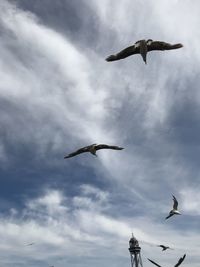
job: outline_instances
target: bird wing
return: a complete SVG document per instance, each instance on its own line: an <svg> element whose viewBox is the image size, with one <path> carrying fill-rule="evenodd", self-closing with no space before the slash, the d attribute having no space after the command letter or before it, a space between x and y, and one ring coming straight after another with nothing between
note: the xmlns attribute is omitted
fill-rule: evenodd
<svg viewBox="0 0 200 267"><path fill-rule="evenodd" d="M76 151L71 153L64 157L64 158L68 158L73 157L82 153L87 152L89 151L89 147L91 146L87 146L82 148L81 148Z"/></svg>
<svg viewBox="0 0 200 267"><path fill-rule="evenodd" d="M183 47L183 45L179 43L180 44L175 44L173 45L165 42L157 41L152 41L147 47L148 51L157 50L168 50L175 49Z"/></svg>
<svg viewBox="0 0 200 267"><path fill-rule="evenodd" d="M167 219L171 217L172 215L173 217L173 214L169 214L165 219Z"/></svg>
<svg viewBox="0 0 200 267"><path fill-rule="evenodd" d="M174 267L178 267L184 260L186 256L186 254L184 254L183 257L180 258L178 262Z"/></svg>
<svg viewBox="0 0 200 267"><path fill-rule="evenodd" d="M163 245L162 245L157 246L163 248L163 250L167 248Z"/></svg>
<svg viewBox="0 0 200 267"><path fill-rule="evenodd" d="M133 45L128 47L124 49L117 54L119 57L123 55L126 57L127 57L134 54L139 53L140 49L138 45L136 44Z"/></svg>
<svg viewBox="0 0 200 267"><path fill-rule="evenodd" d="M123 59L134 54L136 54L140 53L140 46L139 48L138 44L134 44L134 45L128 47L122 50L118 53L114 55L115 59L113 60L118 60ZM110 56L105 59L108 61L112 61L112 57L113 55Z"/></svg>
<svg viewBox="0 0 200 267"><path fill-rule="evenodd" d="M123 148L118 146L114 146L103 144L98 144L100 145L96 145L95 148L96 150L105 149L106 149L121 150L125 148Z"/></svg>
<svg viewBox="0 0 200 267"><path fill-rule="evenodd" d="M173 209L177 210L178 206L178 202L174 195L173 196L174 205L173 203Z"/></svg>
<svg viewBox="0 0 200 267"><path fill-rule="evenodd" d="M150 262L159 267L163 267L161 266L155 262L149 259L148 259Z"/></svg>

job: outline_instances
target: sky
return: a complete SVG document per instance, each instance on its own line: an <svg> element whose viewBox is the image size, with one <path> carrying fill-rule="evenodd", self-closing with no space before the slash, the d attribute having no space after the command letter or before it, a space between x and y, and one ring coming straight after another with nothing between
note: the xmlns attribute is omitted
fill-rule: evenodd
<svg viewBox="0 0 200 267"><path fill-rule="evenodd" d="M139 241L144 266L153 266L146 258L150 258L164 266L173 266L183 254L188 254L182 266L199 267L200 255L200 195L200 172L199 168L200 142L200 73L199 29L200 21L199 11L200 5L199 0L156 0L103 0L99 1L93 0L0 0L0 108L0 266L8 267L41 267L45 266L66 267L112 267L131 266L128 245L132 232ZM183 48L170 51L148 53L146 66L139 54L123 60L109 63L104 60L109 55L117 52L141 39L150 39L183 44ZM98 157L86 153L64 161L64 156L79 148L94 143L102 143L124 147L123 151L98 150ZM181 215L165 220L172 206L172 194L178 198ZM163 252L156 246L160 244L169 245L174 249Z"/></svg>

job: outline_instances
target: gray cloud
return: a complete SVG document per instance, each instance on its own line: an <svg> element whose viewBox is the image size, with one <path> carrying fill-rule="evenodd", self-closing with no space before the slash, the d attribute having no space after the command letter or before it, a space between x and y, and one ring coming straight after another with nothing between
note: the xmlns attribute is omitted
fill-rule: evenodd
<svg viewBox="0 0 200 267"><path fill-rule="evenodd" d="M2 232L7 246L4 265L10 266L7 260L11 253L20 264L25 261L29 264L40 266L48 259L52 244L60 245L52 259L64 258L58 266L66 265L66 258L71 266L80 264L80 258L84 256L84 261L87 266L105 264L116 266L116 257L120 266L128 262L127 251L127 241L133 229L138 238L150 243L165 242L181 248L181 253L189 251L189 260L184 264L197 266L199 232L197 227L199 216L192 216L197 210L199 199L192 196L199 190L198 179L198 116L199 104L198 73L200 56L198 47L199 35L198 27L199 19L198 13L199 3L195 0L192 6L189 1L174 1L170 5L166 0L156 4L152 1L145 2L124 0L115 5L110 1L90 1L87 5L82 2L78 7L77 2L59 1L54 4L40 3L36 1L20 1L17 8L10 2L2 1L0 21L1 38L0 81L0 100L2 111L0 116L1 130L0 160L3 166L4 173L15 168L19 170L19 176L8 177L7 180L20 182L25 179L24 174L31 169L32 173L30 184L35 180L34 189L38 193L34 200L25 201L22 214L32 222L12 219L10 227L7 218L4 227L8 227L7 234ZM145 67L139 55L119 62L109 64L103 60L108 55L123 48L139 39L150 38L183 43L185 48L175 51L148 54L148 63ZM99 151L97 159L88 154L63 162L63 155L81 146L94 142L105 142L125 146L125 151ZM35 249L34 259L23 254L17 258L16 246L20 231L25 230L34 236L43 238L40 253ZM171 193L177 195L184 218L176 218L167 223L162 220L171 208ZM168 259L159 259L156 248L145 246L144 251L145 257L153 257L166 265L175 261L178 255L170 254ZM73 252L80 241L83 250L76 262ZM40 224L44 217L47 224L46 236L42 236L45 226ZM55 186L57 191L41 196L44 189L50 192ZM28 194L22 190L18 194L22 200ZM110 252L113 243L119 244L114 252ZM49 207L49 201L56 201ZM57 222L53 215L60 217ZM182 243L187 243L187 248L183 247ZM19 206L16 213L21 214ZM66 249L70 251L65 258ZM191 204L186 204L189 197ZM65 237L60 229L64 229ZM65 221L67 215L70 219Z"/></svg>
<svg viewBox="0 0 200 267"><path fill-rule="evenodd" d="M23 211L23 216L20 218L17 211L11 210L11 216L0 220L0 231L2 239L1 249L2 253L1 258L1 263L9 262L14 263L9 255L12 255L16 259L16 263L20 261L24 264L29 262L33 266L38 261L44 262L53 260L57 262L62 266L68 261L68 258L72 260L72 264L74 264L86 256L85 261L89 256L99 266L102 264L95 255L96 253L104 259L108 257L114 262L117 255L124 258L127 252L127 241L132 230L140 241L145 240L143 252L145 256L149 256L152 252L157 253L156 244L166 242L174 247L177 254L186 249L182 244L186 242L190 246L189 253L195 256L197 251L191 248L192 244L198 245L198 238L194 233L191 235L190 231L186 231L184 236L181 236L179 231L170 229L159 222L152 222L146 217L135 216L134 218L122 218L115 219L98 210L100 206L110 206L109 202L105 201L101 203L89 197L87 199L93 202L93 207L88 203L84 202L84 194L92 191L96 197L103 196L108 193L87 185L83 185L80 192L84 206L80 206L80 202L77 202L77 197L72 198L64 197L62 193L58 191L48 191L38 198L30 200L26 203L26 207ZM33 241L35 246L27 247L25 245ZM170 262L174 260L173 255L168 255ZM171 236L174 236L174 243L171 242ZM63 259L63 263L59 263L59 258ZM157 236L155 236L155 226L157 230ZM154 244L151 248L148 244ZM118 245L113 247L113 243ZM76 250L78 245L79 251Z"/></svg>

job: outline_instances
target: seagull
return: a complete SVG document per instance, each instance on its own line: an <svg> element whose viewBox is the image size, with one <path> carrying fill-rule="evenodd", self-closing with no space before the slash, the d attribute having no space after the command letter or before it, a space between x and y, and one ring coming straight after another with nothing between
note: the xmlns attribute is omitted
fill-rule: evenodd
<svg viewBox="0 0 200 267"><path fill-rule="evenodd" d="M64 159L68 158L73 157L77 155L82 153L89 152L94 155L97 156L96 153L97 150L103 149L107 149L120 150L125 149L123 148L118 146L114 146L103 144L98 144L100 145L94 144L81 148L74 152L69 154L63 158L66 158Z"/></svg>
<svg viewBox="0 0 200 267"><path fill-rule="evenodd" d="M182 257L178 260L177 264L174 265L174 267L178 267L184 260L186 256L186 254L184 254L183 257ZM149 259L148 259L150 262L159 267L163 267L162 266L153 261Z"/></svg>
<svg viewBox="0 0 200 267"><path fill-rule="evenodd" d="M173 197L174 205L173 203L173 208L169 213L169 215L164 219L167 219L174 215L181 215L181 213L177 210L178 206L178 202L176 198L174 198L176 197L172 195Z"/></svg>
<svg viewBox="0 0 200 267"><path fill-rule="evenodd" d="M164 251L168 249L173 249L168 246L163 245L159 245L157 246L162 248L162 251Z"/></svg>
<svg viewBox="0 0 200 267"><path fill-rule="evenodd" d="M173 44L168 43L160 41L154 41L151 39L146 40L140 40L135 43L135 44L124 49L118 53L114 55L111 55L106 58L106 61L111 62L109 61L114 61L126 58L127 57L136 54L140 54L142 57L145 64L147 64L146 57L148 52L155 50L162 50L160 51L182 48L183 46L181 43Z"/></svg>
<svg viewBox="0 0 200 267"><path fill-rule="evenodd" d="M30 243L25 246L30 246L36 244L34 243Z"/></svg>

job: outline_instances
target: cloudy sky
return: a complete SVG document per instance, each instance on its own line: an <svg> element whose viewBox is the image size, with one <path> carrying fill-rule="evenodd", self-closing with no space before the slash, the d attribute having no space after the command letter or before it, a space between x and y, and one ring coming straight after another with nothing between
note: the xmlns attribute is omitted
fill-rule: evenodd
<svg viewBox="0 0 200 267"><path fill-rule="evenodd" d="M187 256L183 266L199 267L200 255L200 198L199 194L200 188L200 89L200 56L199 47L200 3L196 0L167 0L116 0L0 0L0 108L0 186L0 266L9 267L38 267L54 265L56 267L118 267L130 265L128 244L132 231L140 242L144 266L152 266L146 259L150 258L166 266L172 266L185 252ZM105 57L122 49L138 40L148 38L174 43L183 43L184 48L171 51L149 53L146 66L138 54L118 62L106 63ZM99 151L97 159L88 153L67 160L63 159L64 155L90 143L105 143L125 147L123 151ZM172 193L177 197L182 216L174 216L165 222L165 218L172 206ZM161 244L169 245L175 249L163 253L156 245Z"/></svg>

